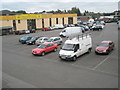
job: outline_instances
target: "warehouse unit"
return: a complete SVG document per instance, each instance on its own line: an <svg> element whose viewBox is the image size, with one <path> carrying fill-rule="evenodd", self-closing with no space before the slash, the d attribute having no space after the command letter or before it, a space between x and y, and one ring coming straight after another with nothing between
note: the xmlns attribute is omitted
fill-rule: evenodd
<svg viewBox="0 0 120 90"><path fill-rule="evenodd" d="M23 14L21 15L14 15L4 16L0 16L0 20L2 23L2 27L8 26L13 27L13 30L20 30L35 29L40 29L46 27L54 26L56 24L64 24L62 25L67 24L77 24L77 14Z"/></svg>

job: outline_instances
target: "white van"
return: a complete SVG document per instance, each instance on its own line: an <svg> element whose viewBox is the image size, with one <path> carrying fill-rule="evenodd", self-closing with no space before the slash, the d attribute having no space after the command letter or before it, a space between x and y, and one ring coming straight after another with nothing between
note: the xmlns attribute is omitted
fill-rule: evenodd
<svg viewBox="0 0 120 90"><path fill-rule="evenodd" d="M77 58L78 57L83 54L88 52L89 54L91 52L92 46L92 39L90 35L88 34L80 36L77 37L74 37L74 38L70 40L66 40L64 44L59 53L59 58L61 59L70 60L74 60L74 62Z"/></svg>
<svg viewBox="0 0 120 90"><path fill-rule="evenodd" d="M67 36L75 35L79 35L82 34L82 28L80 27L68 27L64 29L60 32L60 34L58 35L66 37Z"/></svg>

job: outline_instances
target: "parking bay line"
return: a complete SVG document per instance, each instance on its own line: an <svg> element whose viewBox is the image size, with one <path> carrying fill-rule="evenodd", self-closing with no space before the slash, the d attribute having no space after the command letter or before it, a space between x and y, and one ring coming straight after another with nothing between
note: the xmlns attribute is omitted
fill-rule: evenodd
<svg viewBox="0 0 120 90"><path fill-rule="evenodd" d="M81 66L74 64L62 63L61 63L56 60L52 61L54 60L50 60L42 57L45 61L53 62L58 64L62 64L75 67L78 68L80 68L93 71L99 72L110 75L117 77L118 77L118 74L116 73L113 74L109 72L98 70L93 69L88 67ZM110 56L109 56L102 61L102 62L108 59ZM98 65L97 64L97 66L98 66Z"/></svg>
<svg viewBox="0 0 120 90"><path fill-rule="evenodd" d="M94 70L97 68L107 60L110 56L107 57L102 61L93 68L91 69Z"/></svg>

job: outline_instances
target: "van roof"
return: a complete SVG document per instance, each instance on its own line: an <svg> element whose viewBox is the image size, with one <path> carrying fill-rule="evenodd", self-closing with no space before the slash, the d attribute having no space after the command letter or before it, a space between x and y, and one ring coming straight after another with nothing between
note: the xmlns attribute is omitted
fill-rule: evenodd
<svg viewBox="0 0 120 90"><path fill-rule="evenodd" d="M86 39L86 35L85 37L84 35L82 40L82 37L79 37L79 41L77 37L75 37L71 39L66 40L65 43L74 44L78 44L80 41ZM87 37L87 38L91 38L89 34Z"/></svg>

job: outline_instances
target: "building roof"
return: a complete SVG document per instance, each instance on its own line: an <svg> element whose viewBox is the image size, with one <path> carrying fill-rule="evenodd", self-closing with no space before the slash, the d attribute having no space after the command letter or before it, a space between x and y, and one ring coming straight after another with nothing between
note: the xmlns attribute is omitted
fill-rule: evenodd
<svg viewBox="0 0 120 90"><path fill-rule="evenodd" d="M47 18L56 18L69 17L77 17L77 14L23 14L21 15L14 15L4 16L0 16L0 20L18 20L25 19L23 20L28 19L34 19Z"/></svg>

